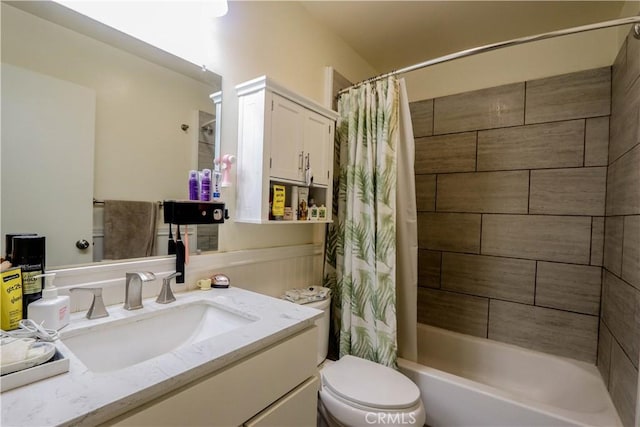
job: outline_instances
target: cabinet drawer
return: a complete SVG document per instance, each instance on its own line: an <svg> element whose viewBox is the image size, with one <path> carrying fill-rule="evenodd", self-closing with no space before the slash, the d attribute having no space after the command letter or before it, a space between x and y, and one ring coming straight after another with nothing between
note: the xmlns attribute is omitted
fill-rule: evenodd
<svg viewBox="0 0 640 427"><path fill-rule="evenodd" d="M263 410L316 373L317 339L317 327L313 326L283 341L211 374L203 379L190 384L155 400L114 420L106 425L131 426L199 426L240 425Z"/></svg>
<svg viewBox="0 0 640 427"><path fill-rule="evenodd" d="M293 427L316 426L317 420L317 394L319 381L317 377L310 378L290 393L250 420L244 425L247 427Z"/></svg>

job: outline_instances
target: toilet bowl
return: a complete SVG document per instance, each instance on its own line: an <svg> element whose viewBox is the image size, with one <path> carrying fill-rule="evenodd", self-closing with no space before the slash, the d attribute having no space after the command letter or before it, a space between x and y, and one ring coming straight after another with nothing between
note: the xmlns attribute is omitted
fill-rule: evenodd
<svg viewBox="0 0 640 427"><path fill-rule="evenodd" d="M323 316L317 320L319 342L318 361L320 380L318 409L323 422L329 426L423 426L426 416L419 389L413 382L396 370L364 359L348 355L330 364L323 364L328 348L330 313L330 299L305 305L324 311Z"/></svg>

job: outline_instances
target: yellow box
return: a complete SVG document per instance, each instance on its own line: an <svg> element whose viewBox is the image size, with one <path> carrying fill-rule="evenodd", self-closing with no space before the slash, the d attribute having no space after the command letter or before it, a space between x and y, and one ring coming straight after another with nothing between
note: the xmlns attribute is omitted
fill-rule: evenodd
<svg viewBox="0 0 640 427"><path fill-rule="evenodd" d="M22 318L23 309L22 305L22 273L20 267L16 267L0 272L1 279L0 316L0 327L4 330L10 330L18 328L19 323Z"/></svg>

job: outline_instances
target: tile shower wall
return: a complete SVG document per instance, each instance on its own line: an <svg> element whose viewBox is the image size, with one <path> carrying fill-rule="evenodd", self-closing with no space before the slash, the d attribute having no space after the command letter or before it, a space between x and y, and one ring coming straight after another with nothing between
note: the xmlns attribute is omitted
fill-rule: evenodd
<svg viewBox="0 0 640 427"><path fill-rule="evenodd" d="M418 322L596 363L602 277L611 87L611 68L607 67L538 80L513 84L440 98L413 102L411 108L416 144L416 178L419 230L419 263ZM620 205L625 196L620 194Z"/></svg>
<svg viewBox="0 0 640 427"><path fill-rule="evenodd" d="M612 105L610 141L608 156L608 170L606 204L604 256L604 271L598 359L597 363L625 426L633 426L635 417L640 339L640 143L640 42L629 35L622 47L612 68Z"/></svg>

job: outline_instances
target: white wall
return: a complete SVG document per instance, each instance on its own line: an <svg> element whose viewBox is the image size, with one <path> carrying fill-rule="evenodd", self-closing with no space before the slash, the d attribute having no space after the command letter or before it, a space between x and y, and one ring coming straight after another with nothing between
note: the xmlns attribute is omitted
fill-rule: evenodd
<svg viewBox="0 0 640 427"><path fill-rule="evenodd" d="M611 65L619 49L618 30L613 28L551 39L502 49L437 65L405 75L410 101L422 100L496 86Z"/></svg>
<svg viewBox="0 0 640 427"><path fill-rule="evenodd" d="M629 31L629 26L625 26L555 38L502 49L491 52L449 62L406 74L409 98L413 101L443 96L518 82L568 73L611 65L615 59L620 47ZM627 1L621 9L620 17L637 15L640 11L640 1Z"/></svg>
<svg viewBox="0 0 640 427"><path fill-rule="evenodd" d="M322 104L324 89L324 66L332 65L346 77L356 81L377 73L340 39L310 17L304 8L295 2L256 2L234 1L229 3L229 14L217 20L213 33L214 45L213 59L210 68L223 76L222 138L221 153L235 153L237 149L237 98L235 94L235 85L262 75L268 75L285 86ZM324 225L262 225L235 224L231 222L220 227L220 249L224 251L241 249L301 244L320 241ZM225 199L233 207L235 199L235 186L222 191Z"/></svg>

